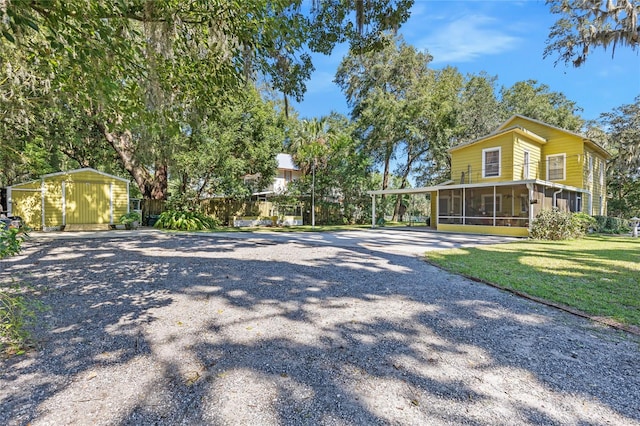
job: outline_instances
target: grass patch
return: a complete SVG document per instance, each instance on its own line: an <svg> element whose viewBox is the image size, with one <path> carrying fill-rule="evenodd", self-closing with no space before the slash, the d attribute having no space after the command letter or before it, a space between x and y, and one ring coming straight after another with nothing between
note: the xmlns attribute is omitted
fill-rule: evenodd
<svg viewBox="0 0 640 426"><path fill-rule="evenodd" d="M610 236L591 236L580 240L564 241L537 241L533 240L481 247L428 252L426 256L428 261L450 271L462 274L579 310L589 315L603 317L627 325L640 326L640 239Z"/></svg>

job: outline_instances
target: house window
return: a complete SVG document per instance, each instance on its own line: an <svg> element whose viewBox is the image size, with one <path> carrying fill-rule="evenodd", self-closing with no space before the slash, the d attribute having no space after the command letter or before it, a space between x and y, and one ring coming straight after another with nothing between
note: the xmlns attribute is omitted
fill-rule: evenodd
<svg viewBox="0 0 640 426"><path fill-rule="evenodd" d="M483 195L482 200L482 205L483 203L482 209L485 213L487 215L493 216L494 212L494 195ZM495 199L495 212L501 212L501 201L502 197L501 194L496 194Z"/></svg>
<svg viewBox="0 0 640 426"><path fill-rule="evenodd" d="M482 152L482 161L483 177L500 177L500 167L501 147L496 148L484 149Z"/></svg>
<svg viewBox="0 0 640 426"><path fill-rule="evenodd" d="M292 180L292 171L290 170L285 170L284 173L284 177L286 182L291 182Z"/></svg>
<svg viewBox="0 0 640 426"><path fill-rule="evenodd" d="M547 180L551 181L558 180L566 180L565 174L566 168L565 169L566 158L566 154L559 154L557 155L553 155L547 156Z"/></svg>
<svg viewBox="0 0 640 426"><path fill-rule="evenodd" d="M591 184L593 183L593 157L590 155L588 159L588 183Z"/></svg>
<svg viewBox="0 0 640 426"><path fill-rule="evenodd" d="M528 179L529 177L529 167L530 155L529 151L524 151L523 156L523 179Z"/></svg>
<svg viewBox="0 0 640 426"><path fill-rule="evenodd" d="M599 175L600 185L603 186L604 186L604 169L605 167L604 162L601 162L600 165Z"/></svg>

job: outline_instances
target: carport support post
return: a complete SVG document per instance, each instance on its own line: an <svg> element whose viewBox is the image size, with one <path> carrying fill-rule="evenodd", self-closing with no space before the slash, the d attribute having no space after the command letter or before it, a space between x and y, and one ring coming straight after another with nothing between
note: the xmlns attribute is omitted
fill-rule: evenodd
<svg viewBox="0 0 640 426"><path fill-rule="evenodd" d="M375 194L371 194L372 202L372 228L375 228L376 219L375 202Z"/></svg>

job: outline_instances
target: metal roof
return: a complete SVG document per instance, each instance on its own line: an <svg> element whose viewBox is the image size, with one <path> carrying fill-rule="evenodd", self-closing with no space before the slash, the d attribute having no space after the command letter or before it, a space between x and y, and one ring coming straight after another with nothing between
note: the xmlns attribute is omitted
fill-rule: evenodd
<svg viewBox="0 0 640 426"><path fill-rule="evenodd" d="M277 156L278 169L296 170L300 170L299 169L294 163L292 156L290 154L282 153L278 153Z"/></svg>

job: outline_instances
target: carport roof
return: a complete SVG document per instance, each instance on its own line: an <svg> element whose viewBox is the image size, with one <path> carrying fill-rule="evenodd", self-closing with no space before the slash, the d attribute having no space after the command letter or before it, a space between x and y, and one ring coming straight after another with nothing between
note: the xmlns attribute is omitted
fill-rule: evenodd
<svg viewBox="0 0 640 426"><path fill-rule="evenodd" d="M578 192L587 193L590 191L584 189L552 182L535 179L530 179L528 180L509 181L499 182L494 182L470 184L453 184L454 181L448 181L439 185L415 188L394 189L367 191L367 194L372 195L412 194L426 193L435 191L451 189L474 188L482 187L503 186L534 184L541 185L547 187L561 189Z"/></svg>

